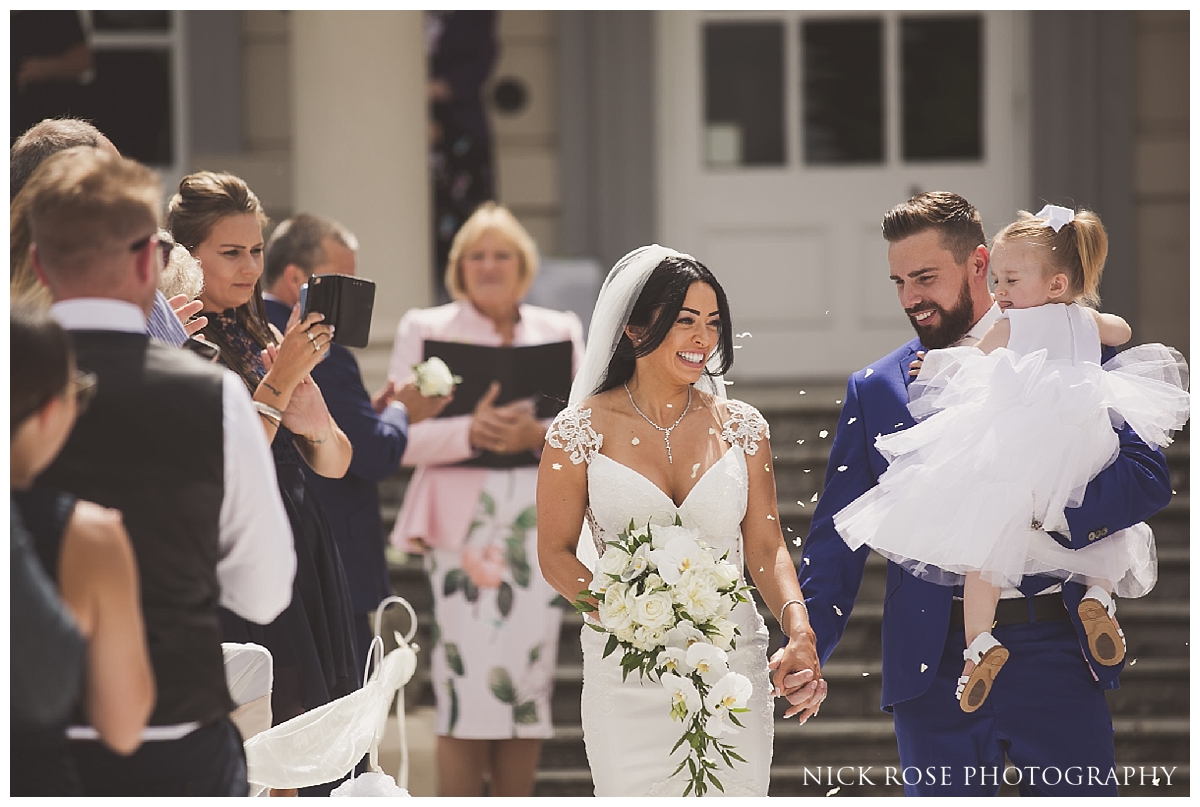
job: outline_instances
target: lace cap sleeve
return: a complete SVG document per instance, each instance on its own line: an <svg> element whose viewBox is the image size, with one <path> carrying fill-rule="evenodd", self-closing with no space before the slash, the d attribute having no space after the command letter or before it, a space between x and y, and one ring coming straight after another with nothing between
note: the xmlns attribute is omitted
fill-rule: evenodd
<svg viewBox="0 0 1200 807"><path fill-rule="evenodd" d="M590 464L593 457L603 445L603 435L597 434L590 424L591 408L584 409L577 404L563 409L554 420L547 431L546 440L549 446L567 451L570 459L575 466L586 460Z"/></svg>
<svg viewBox="0 0 1200 807"><path fill-rule="evenodd" d="M729 415L723 426L721 437L727 443L741 447L747 456L757 454L759 441L770 436L768 423L756 408L742 401L731 399L726 404Z"/></svg>

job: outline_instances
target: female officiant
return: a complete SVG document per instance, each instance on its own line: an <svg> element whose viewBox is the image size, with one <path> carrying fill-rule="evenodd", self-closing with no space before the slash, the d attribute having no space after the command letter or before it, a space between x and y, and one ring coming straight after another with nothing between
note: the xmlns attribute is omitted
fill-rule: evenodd
<svg viewBox="0 0 1200 807"><path fill-rule="evenodd" d="M437 707L437 756L439 792L442 796L483 796L485 777L491 796L531 796L541 741L553 735L550 707L561 616L557 593L544 581L538 566L535 497L538 458L549 419L538 419L532 402L523 399L497 406L504 393L495 383L466 411L412 424L402 464L416 468L390 538L394 546L423 555L434 595L435 641L431 664ZM538 267L537 249L527 231L506 208L488 201L463 223L452 243L445 272L445 284L452 303L408 312L400 320L389 375L399 385L425 357L426 340L500 347L570 342L572 378L583 355L582 323L575 314L523 304ZM454 398L461 405L462 389Z"/></svg>

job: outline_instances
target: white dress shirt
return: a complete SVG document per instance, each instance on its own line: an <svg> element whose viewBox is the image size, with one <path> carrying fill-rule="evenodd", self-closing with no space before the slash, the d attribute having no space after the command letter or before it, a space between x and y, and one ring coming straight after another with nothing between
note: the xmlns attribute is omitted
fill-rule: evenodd
<svg viewBox="0 0 1200 807"><path fill-rule="evenodd" d="M224 469L223 496L219 520L219 543L221 554L216 571L221 590L219 605L250 621L264 625L272 621L290 604L296 561L291 528L278 489L274 461L261 422L246 386L236 374L225 370L222 385ZM139 307L124 301L90 298L61 301L51 306L50 313L66 330L97 330L146 333L146 316Z"/></svg>

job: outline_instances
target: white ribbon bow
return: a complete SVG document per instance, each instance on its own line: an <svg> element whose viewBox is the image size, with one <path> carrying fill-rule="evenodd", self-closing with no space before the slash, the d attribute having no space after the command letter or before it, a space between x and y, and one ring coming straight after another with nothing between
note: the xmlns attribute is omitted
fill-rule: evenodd
<svg viewBox="0 0 1200 807"><path fill-rule="evenodd" d="M1036 215L1036 218L1044 219L1047 226L1051 227L1055 233L1059 232L1063 226L1073 221L1075 217L1075 213L1072 209L1055 205L1046 204Z"/></svg>

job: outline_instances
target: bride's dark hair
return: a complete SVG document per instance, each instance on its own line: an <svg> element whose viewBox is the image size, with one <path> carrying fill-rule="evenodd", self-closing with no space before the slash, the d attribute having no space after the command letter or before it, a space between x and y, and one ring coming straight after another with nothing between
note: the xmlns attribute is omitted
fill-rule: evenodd
<svg viewBox="0 0 1200 807"><path fill-rule="evenodd" d="M733 361L732 326L727 296L713 274L700 262L685 257L669 257L662 260L647 278L628 318L627 325L643 329L646 337L636 347L627 334L622 333L598 393L612 389L628 381L632 376L637 358L650 354L660 346L677 319L689 288L694 282L701 282L713 289L717 299L720 323L718 343L713 355L719 355L719 363L713 373L706 368L705 375L728 373Z"/></svg>

